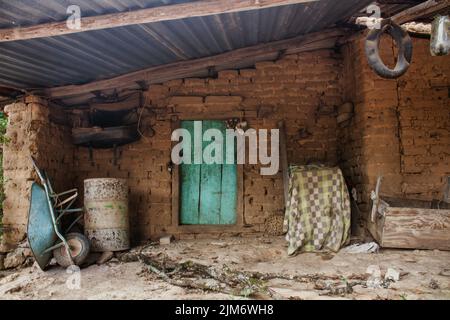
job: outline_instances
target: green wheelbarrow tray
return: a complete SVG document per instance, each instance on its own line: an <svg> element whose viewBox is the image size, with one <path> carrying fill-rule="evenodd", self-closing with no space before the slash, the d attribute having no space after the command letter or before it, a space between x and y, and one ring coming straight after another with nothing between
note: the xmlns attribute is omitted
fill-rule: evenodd
<svg viewBox="0 0 450 320"><path fill-rule="evenodd" d="M69 245L64 236L76 223L82 216L81 214L77 219L76 218L63 234L61 230L61 218L68 213L80 213L84 210L81 208L71 208L78 195L77 189L73 189L57 194L54 192L50 182L45 173L38 168L33 158L31 158L35 170L42 184L33 182L31 189L31 195L27 229L27 236L30 248L39 267L44 270L53 256L53 250L57 249L64 246L66 254L70 263L74 264L71 254Z"/></svg>
<svg viewBox="0 0 450 320"><path fill-rule="evenodd" d="M34 182L31 188L31 201L30 205L27 231L29 244L36 261L41 269L44 270L53 256L52 250L46 250L52 247L56 242L58 238L54 228L50 209L45 190L38 184Z"/></svg>

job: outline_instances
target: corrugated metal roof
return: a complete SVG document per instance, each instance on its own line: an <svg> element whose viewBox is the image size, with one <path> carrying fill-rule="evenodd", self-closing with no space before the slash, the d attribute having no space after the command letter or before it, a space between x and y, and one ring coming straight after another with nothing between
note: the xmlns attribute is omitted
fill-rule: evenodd
<svg viewBox="0 0 450 320"><path fill-rule="evenodd" d="M78 5L81 10L82 16L86 17L91 16L135 10L166 5L189 2L193 0L12 0L0 0L0 28L6 28L32 25L49 22L62 21L67 18L66 10L71 5Z"/></svg>
<svg viewBox="0 0 450 320"><path fill-rule="evenodd" d="M321 30L340 21L345 21L353 14L369 4L371 0L321 0L317 2L243 12L185 19L86 32L55 37L0 43L0 85L22 88L35 88L59 86L69 84L78 84L116 76L152 66L213 55L248 46L292 37ZM84 15L94 15L160 5L169 1L144 0L72 1L57 1L17 0L13 2L0 0L0 26L19 25L23 25L62 20L66 18L65 9L67 4L79 4Z"/></svg>

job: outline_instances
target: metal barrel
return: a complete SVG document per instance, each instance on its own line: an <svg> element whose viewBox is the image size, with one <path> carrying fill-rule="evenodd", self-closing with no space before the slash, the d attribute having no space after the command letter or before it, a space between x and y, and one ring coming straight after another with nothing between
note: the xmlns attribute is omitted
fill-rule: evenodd
<svg viewBox="0 0 450 320"><path fill-rule="evenodd" d="M84 217L85 227L85 234L91 243L91 250L95 252L116 251L126 250L130 248L130 240L128 208L128 187L125 179L107 178L99 178L97 179L90 179L84 180L84 199L85 213Z"/></svg>

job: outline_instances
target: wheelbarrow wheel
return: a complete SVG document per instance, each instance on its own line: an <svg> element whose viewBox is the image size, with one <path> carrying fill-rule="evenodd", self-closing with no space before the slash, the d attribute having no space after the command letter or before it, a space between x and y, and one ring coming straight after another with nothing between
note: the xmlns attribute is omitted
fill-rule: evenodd
<svg viewBox="0 0 450 320"><path fill-rule="evenodd" d="M88 255L89 254L90 246L88 239L84 235L80 233L70 233L66 235L66 240L70 248L70 253L74 264L78 266L82 264ZM71 265L71 260L68 256L65 246L61 246L61 247L54 249L53 252L54 257L59 265L63 267L67 267Z"/></svg>

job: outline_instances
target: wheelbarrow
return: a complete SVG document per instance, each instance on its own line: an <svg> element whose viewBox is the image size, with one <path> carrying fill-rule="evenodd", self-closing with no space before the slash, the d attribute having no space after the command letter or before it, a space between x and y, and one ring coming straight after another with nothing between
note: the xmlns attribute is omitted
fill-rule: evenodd
<svg viewBox="0 0 450 320"><path fill-rule="evenodd" d="M50 180L45 172L40 170L37 165L35 159L31 157L34 168L40 180L40 184L33 181L31 188L31 193L30 206L28 218L27 235L29 244L36 261L40 268L44 270L53 256L59 265L66 267L73 265L81 265L89 253L90 245L88 240L83 234L70 231L83 216L83 208L72 208L78 196L78 189L73 189L60 193L54 193ZM63 232L62 227L62 218L70 213L76 214L77 217Z"/></svg>

